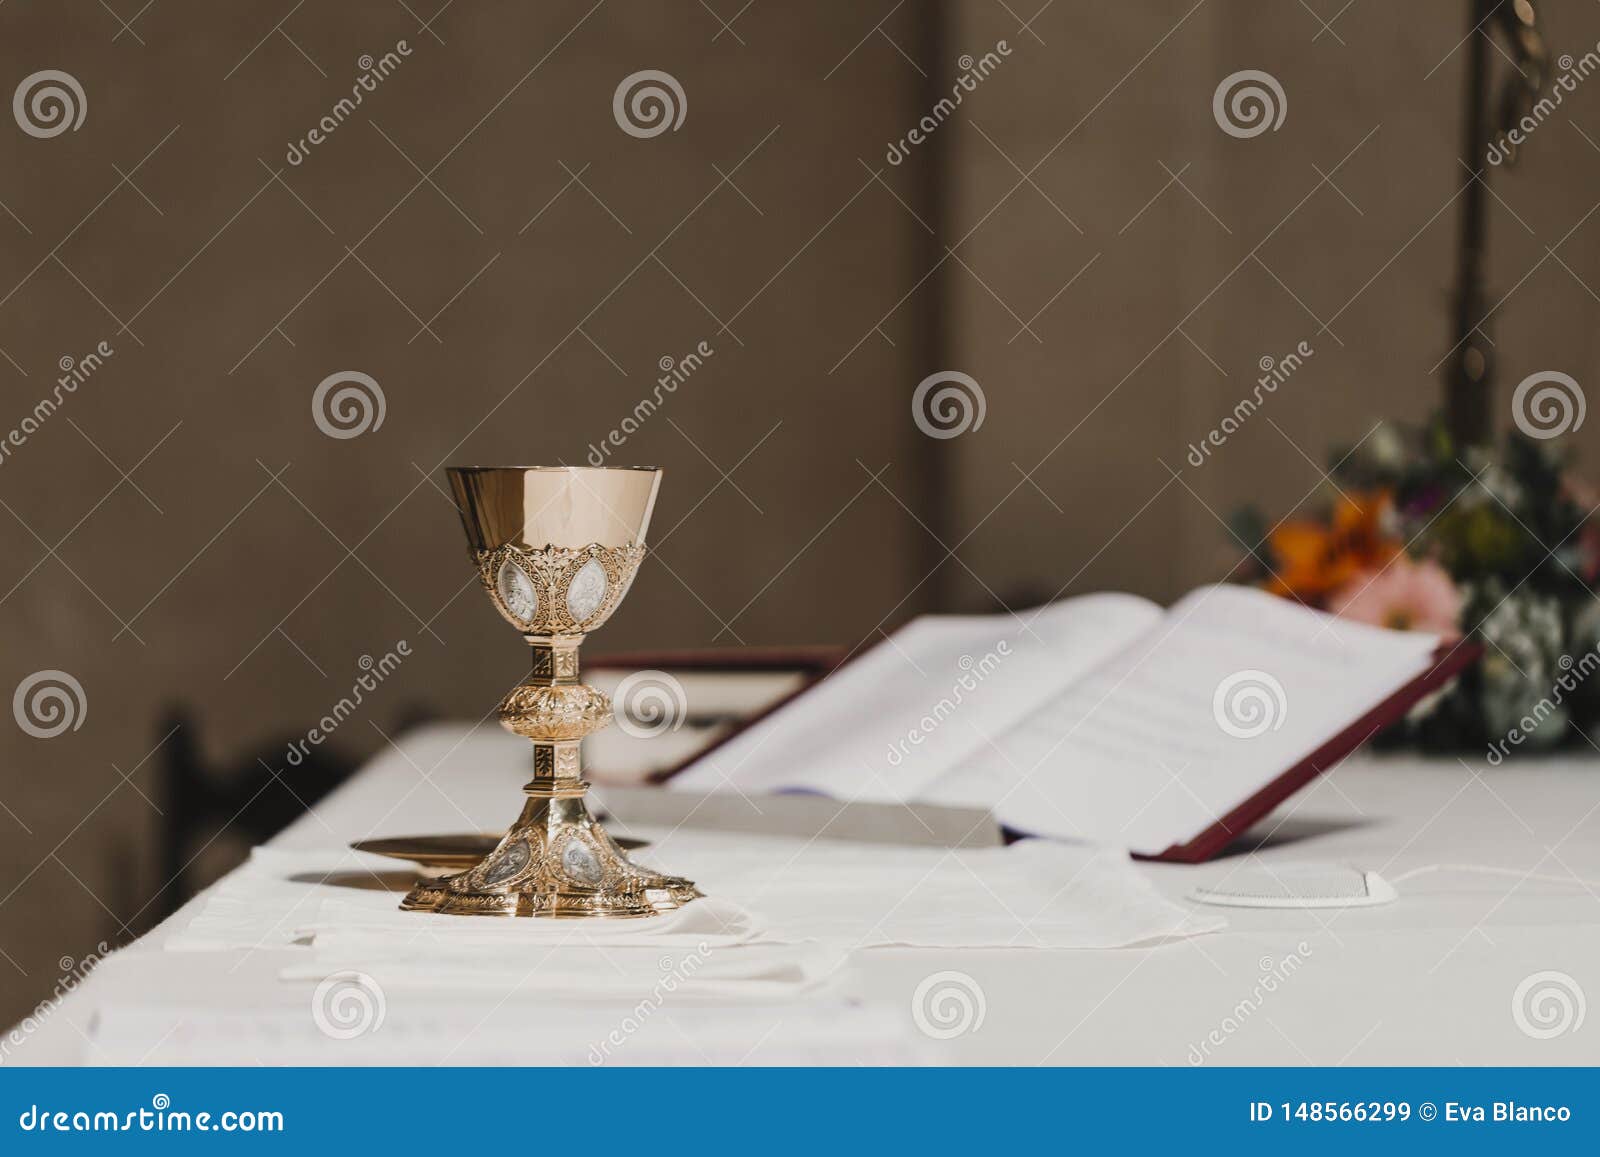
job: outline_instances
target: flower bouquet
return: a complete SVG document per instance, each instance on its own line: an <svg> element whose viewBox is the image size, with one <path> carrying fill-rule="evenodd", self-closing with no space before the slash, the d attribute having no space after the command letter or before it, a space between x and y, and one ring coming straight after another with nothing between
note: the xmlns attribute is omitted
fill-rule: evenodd
<svg viewBox="0 0 1600 1157"><path fill-rule="evenodd" d="M1476 640L1484 647L1484 657L1449 688L1421 703L1387 739L1435 750L1487 749L1491 764L1517 753L1595 741L1590 734L1600 722L1600 652L1600 519L1600 496L1568 472L1564 457L1547 442L1512 434L1500 452L1458 445L1440 420L1420 429L1382 423L1335 459L1311 516L1294 515L1270 524L1260 511L1249 507L1234 514L1230 528L1241 544L1255 544L1233 577L1352 620Z"/></svg>

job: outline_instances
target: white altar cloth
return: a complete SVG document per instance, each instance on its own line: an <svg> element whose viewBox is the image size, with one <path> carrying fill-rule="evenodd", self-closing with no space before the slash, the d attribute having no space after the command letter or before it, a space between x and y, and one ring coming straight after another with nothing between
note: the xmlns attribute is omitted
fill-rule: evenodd
<svg viewBox="0 0 1600 1157"><path fill-rule="evenodd" d="M678 994L642 1010L545 991L509 993L491 983L445 994L393 984L381 1030L342 1040L321 1030L310 1014L313 984L282 979L307 961L303 945L167 952L165 943L190 928L210 897L204 894L130 950L116 953L58 1006L47 1007L6 1063L572 1063L576 1064L836 1062L1211 1064L1600 1064L1600 1015L1550 1033L1530 1018L1529 997L1554 982L1588 1001L1600 999L1600 889L1548 878L1600 879L1600 759L1567 757L1488 768L1480 763L1362 755L1301 792L1253 833L1263 846L1200 866L1134 864L1159 893L1202 920L1221 912L1182 900L1196 884L1217 882L1242 864L1334 859L1395 876L1435 863L1491 865L1531 874L1524 878L1437 871L1400 883L1401 899L1384 907L1330 911L1226 910L1227 927L1209 934L1117 949L878 947L855 951L828 984L773 1000L717 1001ZM526 770L523 743L487 730L432 728L404 738L268 845L273 854L302 854L358 837L493 827L513 806ZM671 838L657 832L660 864L694 874L672 858Z"/></svg>

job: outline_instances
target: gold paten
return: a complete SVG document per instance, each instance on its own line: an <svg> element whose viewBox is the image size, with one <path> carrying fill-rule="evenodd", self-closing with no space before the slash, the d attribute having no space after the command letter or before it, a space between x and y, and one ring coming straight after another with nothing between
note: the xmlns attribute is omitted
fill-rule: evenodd
<svg viewBox="0 0 1600 1157"><path fill-rule="evenodd" d="M649 916L674 909L701 895L691 882L636 865L588 812L584 799L588 784L580 777L579 740L611 723L611 705L604 693L579 681L578 649L586 634L602 625L626 595L645 553L644 539L662 472L648 468L471 468L447 470L480 577L499 614L523 633L534 655L530 675L505 696L497 710L503 728L533 741L534 772L521 815L489 853L457 874L421 881L401 902L404 909L467 915L608 918Z"/></svg>
<svg viewBox="0 0 1600 1157"><path fill-rule="evenodd" d="M498 833L455 833L369 839L351 842L352 850L410 862L423 868L450 874L473 867L497 847L503 837ZM628 837L614 837L618 845L626 851L648 846L648 840Z"/></svg>

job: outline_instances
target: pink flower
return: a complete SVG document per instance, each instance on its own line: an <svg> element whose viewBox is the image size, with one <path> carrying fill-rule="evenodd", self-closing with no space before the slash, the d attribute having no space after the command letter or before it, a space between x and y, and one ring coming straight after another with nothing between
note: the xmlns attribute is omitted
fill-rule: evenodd
<svg viewBox="0 0 1600 1157"><path fill-rule="evenodd" d="M1331 595L1327 605L1333 613L1356 621L1396 629L1426 631L1448 637L1458 635L1463 598L1444 569L1432 560L1415 561L1400 555L1382 570L1359 574Z"/></svg>

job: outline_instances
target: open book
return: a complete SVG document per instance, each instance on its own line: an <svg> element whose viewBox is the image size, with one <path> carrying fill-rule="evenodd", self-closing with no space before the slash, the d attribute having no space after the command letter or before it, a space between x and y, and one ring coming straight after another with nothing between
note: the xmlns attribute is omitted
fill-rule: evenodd
<svg viewBox="0 0 1600 1157"><path fill-rule="evenodd" d="M1377 628L1334 618L1256 590L1222 584L1196 589L1169 609L1127 594L1079 596L1019 614L920 617L682 770L669 786L695 791L734 790L750 794L805 790L847 800L981 806L1012 831L1121 846L1138 855L1192 861L1212 856L1292 792L1455 674L1476 652L1469 646L1444 647L1436 635Z"/></svg>

